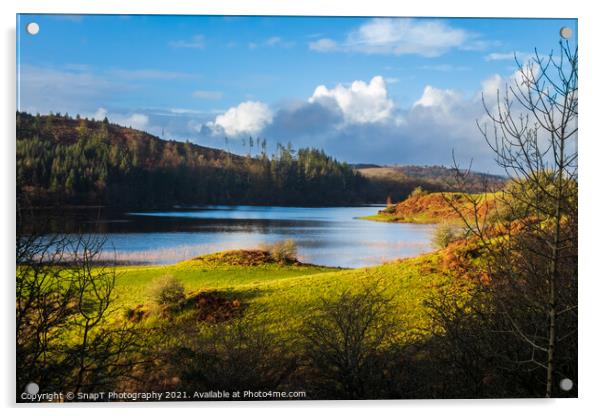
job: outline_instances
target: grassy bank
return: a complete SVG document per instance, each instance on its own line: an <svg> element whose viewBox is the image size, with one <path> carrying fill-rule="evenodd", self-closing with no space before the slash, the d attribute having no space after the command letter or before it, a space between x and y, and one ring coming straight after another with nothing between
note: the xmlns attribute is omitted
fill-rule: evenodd
<svg viewBox="0 0 602 416"><path fill-rule="evenodd" d="M284 335L297 331L313 308L319 305L322 299L330 299L340 295L344 290L359 291L376 281L393 300L394 310L405 331L398 336L406 339L425 334L430 325L424 302L435 295L440 290L458 287L458 280L448 271L441 267L441 254L435 253L367 268L351 269L330 268L293 262L285 264L270 261L258 251L228 251L205 256L168 266L119 267L115 291L118 305L125 310L136 308L153 311L153 299L149 289L155 279L167 275L172 275L183 283L188 299L201 293L212 294L244 306L245 313L253 313L275 332ZM468 285L462 293L468 295Z"/></svg>
<svg viewBox="0 0 602 416"><path fill-rule="evenodd" d="M396 204L379 211L374 215L361 217L358 219L386 222L413 223L421 224L454 223L462 223L458 210L469 219L474 213L473 200L478 202L478 216L483 216L494 209L494 193L473 194L468 197L466 193L446 192L429 193L422 191L415 191L406 199Z"/></svg>

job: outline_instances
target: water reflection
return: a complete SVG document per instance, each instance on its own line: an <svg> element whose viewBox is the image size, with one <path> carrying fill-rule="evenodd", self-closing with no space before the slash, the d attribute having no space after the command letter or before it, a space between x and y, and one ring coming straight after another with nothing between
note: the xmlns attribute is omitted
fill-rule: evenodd
<svg viewBox="0 0 602 416"><path fill-rule="evenodd" d="M374 214L378 208L373 206L362 207L310 208L241 206L211 206L192 209L176 209L168 211L122 212L106 211L98 209L64 211L57 214L47 213L37 217L50 233L98 233L106 235L108 247L113 248L118 260L123 261L155 263L172 263L203 254L227 249L254 248L283 239L293 239L297 242L300 259L305 262L340 267L359 267L377 264L397 258L413 256L430 250L431 225L381 223L356 219L359 217Z"/></svg>

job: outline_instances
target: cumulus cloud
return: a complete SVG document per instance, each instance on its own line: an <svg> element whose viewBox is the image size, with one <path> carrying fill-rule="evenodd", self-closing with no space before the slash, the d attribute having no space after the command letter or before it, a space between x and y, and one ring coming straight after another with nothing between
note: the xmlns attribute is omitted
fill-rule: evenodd
<svg viewBox="0 0 602 416"><path fill-rule="evenodd" d="M346 38L339 42L329 38L323 38L309 43L309 49L321 52L341 51L371 54L400 55L413 54L428 57L437 57L454 48L471 49L476 49L484 46L483 42L476 39L476 35L465 30L453 27L442 20L420 20L408 18L375 18L365 23L348 34Z"/></svg>
<svg viewBox="0 0 602 416"><path fill-rule="evenodd" d="M462 94L456 91L448 89L439 89L429 85L424 88L422 96L413 104L414 108L419 106L429 108L439 108L448 111L462 102L463 98Z"/></svg>
<svg viewBox="0 0 602 416"><path fill-rule="evenodd" d="M223 147L223 134L231 137L251 135L264 137L272 144L289 141L296 147L314 146L349 162L440 164L450 164L452 148L461 162L474 158L473 168L489 171L494 165L491 153L475 125L475 120L485 120L481 96L489 106L495 105L498 90L504 91L506 84L521 83L520 74L516 72L508 76L494 75L482 80L479 90L470 95L438 85L427 85L413 104L403 108L395 104L389 94L387 80L378 74L372 78L334 85L319 85L294 101L273 103L271 107L262 102L250 99L228 109L212 110L198 108L163 110L141 108L126 110L117 106L119 94L134 83L123 74L119 77L112 77L105 73L93 73L85 68L64 70L23 66L21 70L20 108L32 112L67 111L71 114L79 113L97 119L109 118L112 122L141 129L166 138L181 140L187 139L212 147ZM199 98L217 98L216 91L200 90ZM395 87L403 92L405 80L399 78ZM169 76L151 72L144 72L148 77Z"/></svg>
<svg viewBox="0 0 602 416"><path fill-rule="evenodd" d="M493 104L497 100L498 92L503 93L506 85L506 81L498 74L494 74L494 75L486 79L481 82L481 87L480 91L484 100L486 104Z"/></svg>
<svg viewBox="0 0 602 416"><path fill-rule="evenodd" d="M105 108L101 107L90 117L93 119L101 121L102 120L108 115L108 111Z"/></svg>
<svg viewBox="0 0 602 416"><path fill-rule="evenodd" d="M377 163L450 164L453 150L459 163L468 164L472 158L474 168L491 171L494 165L490 150L476 127L475 120L485 118L481 95L485 96L488 102L509 82L514 81L516 74L506 78L496 75L482 81L480 90L471 95L455 90L426 85L422 94L413 104L406 108L397 107L388 94L386 81L378 74L369 81L357 80L349 84L339 84L333 87L319 85L306 101L299 100L279 105L272 114L264 103L246 102L230 109L204 125L208 133L222 132L231 136L246 134L260 135L273 143L291 141L295 147L313 146L320 148L342 160L353 163L368 162Z"/></svg>
<svg viewBox="0 0 602 416"><path fill-rule="evenodd" d="M134 113L123 119L121 123L117 120L115 120L118 124L122 124L136 129L143 130L148 126L149 118L146 114Z"/></svg>
<svg viewBox="0 0 602 416"><path fill-rule="evenodd" d="M506 93L506 89L509 88L513 90L517 93L527 93L527 81L533 82L533 79L537 77L540 72L540 68L538 65L531 63L526 63L519 69L515 71L507 78L501 77L498 73L486 79L481 82L481 88L480 92L486 105L490 107L496 105L499 91L500 97L503 97Z"/></svg>
<svg viewBox="0 0 602 416"><path fill-rule="evenodd" d="M213 122L210 122L206 125L214 132L223 132L227 135L232 136L237 136L243 134L249 134L253 135L258 133L267 125L272 122L273 116L272 112L268 106L262 102L252 101L246 101L235 107L232 107L222 114L217 116Z"/></svg>
<svg viewBox="0 0 602 416"><path fill-rule="evenodd" d="M288 139L296 146L313 146L320 147L339 158L353 163L368 162L375 163L450 164L453 150L459 163L466 166L472 161L473 169L501 173L496 167L490 150L476 126L475 120L486 121L482 98L489 107L494 106L498 90L503 92L507 84L521 83L519 71L507 76L494 75L482 81L479 90L472 94L466 94L461 91L426 85L421 96L407 108L398 108L388 97L382 77L374 77L370 82L356 81L349 86L339 85L331 89L320 85L306 103L300 102L277 111L271 124L260 133L269 139Z"/></svg>
<svg viewBox="0 0 602 416"><path fill-rule="evenodd" d="M272 123L262 132L265 136L273 139L288 138L294 138L301 141L311 141L314 146L319 145L319 138L326 136L334 130L338 129L344 122L343 114L338 106L326 106L319 102L298 101L282 107L275 114Z"/></svg>
<svg viewBox="0 0 602 416"><path fill-rule="evenodd" d="M393 101L389 99L385 81L382 76L374 76L369 83L362 81L354 81L349 88L339 84L335 88L329 89L323 85L318 86L308 101L311 103L317 102L327 106L336 105L342 113L345 120L351 123L371 123L384 121L391 116L394 106Z"/></svg>

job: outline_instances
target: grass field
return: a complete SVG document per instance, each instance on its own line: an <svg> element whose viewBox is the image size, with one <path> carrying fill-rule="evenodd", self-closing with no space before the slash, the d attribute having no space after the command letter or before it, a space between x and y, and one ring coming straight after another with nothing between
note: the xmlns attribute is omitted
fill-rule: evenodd
<svg viewBox="0 0 602 416"><path fill-rule="evenodd" d="M392 300L395 313L403 329L400 338L410 339L427 333L432 330L424 302L441 290L451 290L459 287L460 280L440 268L440 254L434 253L372 267L356 269L336 269L298 263L280 264L264 259L255 261L260 251L228 251L205 256L168 266L130 267L117 267L116 304L125 309L139 307L152 309L153 301L149 288L155 278L171 274L182 282L189 298L201 293L217 293L221 297L239 302L245 307L245 313L252 313L272 330L282 335L297 331L313 308L320 305L321 299L328 299L338 296L344 291L360 291L375 281ZM249 263L249 257L256 258Z"/></svg>

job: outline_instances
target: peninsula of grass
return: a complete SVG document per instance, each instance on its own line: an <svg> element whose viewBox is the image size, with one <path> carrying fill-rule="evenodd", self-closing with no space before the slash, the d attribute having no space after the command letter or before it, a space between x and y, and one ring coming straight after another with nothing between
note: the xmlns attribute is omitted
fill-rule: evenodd
<svg viewBox="0 0 602 416"><path fill-rule="evenodd" d="M488 193L474 194L469 197L466 193L446 192L438 192L430 193L417 189L407 199L386 208L373 215L361 217L359 219L383 222L411 223L422 224L455 223L462 223L458 210L469 219L474 213L473 200L478 202L478 215L482 216L494 208L494 193Z"/></svg>

